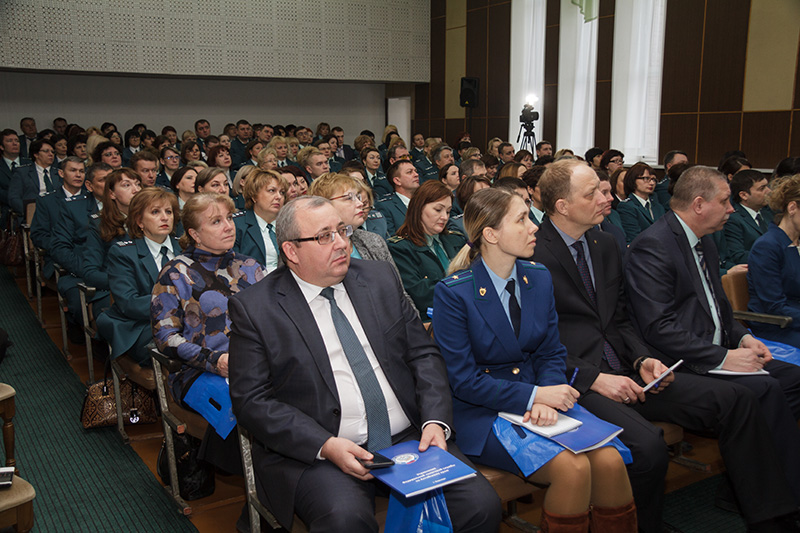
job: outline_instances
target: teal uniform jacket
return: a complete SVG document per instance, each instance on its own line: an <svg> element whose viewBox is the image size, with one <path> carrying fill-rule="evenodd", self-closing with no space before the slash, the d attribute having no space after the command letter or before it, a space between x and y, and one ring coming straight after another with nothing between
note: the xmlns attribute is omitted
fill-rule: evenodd
<svg viewBox="0 0 800 533"><path fill-rule="evenodd" d="M155 182L155 186L160 187L173 192L170 181L170 177L166 174L165 170L162 169L158 174Z"/></svg>
<svg viewBox="0 0 800 533"><path fill-rule="evenodd" d="M368 174L367 180L373 191L373 196L375 200L379 200L395 192L392 184L388 180L383 172L379 170L376 176L371 179Z"/></svg>
<svg viewBox="0 0 800 533"><path fill-rule="evenodd" d="M339 161L339 158L333 157L332 157L328 160L329 166L329 171L333 173L337 173L341 171L343 163L343 161Z"/></svg>
<svg viewBox="0 0 800 533"><path fill-rule="evenodd" d="M4 158L0 155L0 223L4 229L7 213L9 209L9 190L13 174L11 169L6 162ZM30 165L32 163L29 159L20 157L20 166Z"/></svg>
<svg viewBox="0 0 800 533"><path fill-rule="evenodd" d="M24 204L28 201L35 201L39 196L40 192L38 175L35 164L31 164L16 169L13 175L9 186L8 201L11 208L17 213L24 214ZM58 173L58 168L55 164L48 168L48 173L53 184L54 191L57 191L61 185L61 179Z"/></svg>
<svg viewBox="0 0 800 533"><path fill-rule="evenodd" d="M52 256L49 251L51 247L52 234L53 228L60 218L66 196L63 189L60 185L54 192L47 193L40 196L36 200L36 210L31 225L31 239L36 246L45 250L42 272L45 278L51 278L54 273L54 264Z"/></svg>
<svg viewBox="0 0 800 533"><path fill-rule="evenodd" d="M81 268L80 276L87 284L100 290L109 290L109 281L107 271L108 262L107 259L109 251L112 245L119 241L125 241L130 239L127 234L120 236L109 241L104 241L100 236L99 221L100 213L95 213L90 216L86 240L83 250L83 260L81 264Z"/></svg>
<svg viewBox="0 0 800 533"><path fill-rule="evenodd" d="M56 262L71 274L79 276L82 271L82 249L87 239L90 216L98 212L97 200L90 193L65 199L63 204L62 215L54 224L50 252Z"/></svg>
<svg viewBox="0 0 800 533"><path fill-rule="evenodd" d="M362 227L367 231L380 235L385 240L389 239L387 221L381 212L376 209L372 209L369 213Z"/></svg>
<svg viewBox="0 0 800 533"><path fill-rule="evenodd" d="M621 220L623 229L625 233L629 245L636 237L640 233L649 227L665 213L663 206L658 202L654 195L651 195L650 200L653 217L650 214L637 199L630 197L617 206L617 210Z"/></svg>
<svg viewBox="0 0 800 533"><path fill-rule="evenodd" d="M734 203L735 212L731 214L723 229L726 246L726 254L725 259L735 264L742 264L748 262L749 252L756 240L766 232L770 221L765 215L763 211L760 213L763 220L763 227L760 227L740 203Z"/></svg>
<svg viewBox="0 0 800 533"><path fill-rule="evenodd" d="M258 225L255 213L251 210L237 212L233 216L234 223L236 228L236 238L233 250L237 253L254 258L258 263L262 265L266 264L266 250L262 234Z"/></svg>
<svg viewBox="0 0 800 533"><path fill-rule="evenodd" d="M246 151L246 145L249 140L244 143L238 139L238 137L231 138L230 153L232 161L232 168L236 168L248 159L248 155Z"/></svg>
<svg viewBox="0 0 800 533"><path fill-rule="evenodd" d="M428 180L439 179L439 168L426 157L421 158L414 163L417 169L419 176L419 183L421 184Z"/></svg>
<svg viewBox="0 0 800 533"><path fill-rule="evenodd" d="M388 243L389 249L400 273L406 293L412 298L423 321L428 321L427 309L433 306L434 288L437 283L445 277L446 273L435 253L427 246L418 246L406 238L396 236L389 239ZM466 243L463 234L446 230L439 235L446 256L452 260Z"/></svg>
<svg viewBox="0 0 800 533"><path fill-rule="evenodd" d="M116 242L110 249L108 255L108 276L114 303L109 310L97 317L96 322L99 335L110 343L112 348L111 355L115 358L127 353L141 365L150 359L145 346L152 340L150 311L152 292L160 271L143 238ZM181 250L177 240L171 236L174 255L179 255Z"/></svg>
<svg viewBox="0 0 800 533"><path fill-rule="evenodd" d="M664 208L665 212L670 210L670 204L671 196L668 190L670 181L668 177L666 177L659 182L658 182L655 188L651 199L655 199Z"/></svg>
<svg viewBox="0 0 800 533"><path fill-rule="evenodd" d="M407 208L403 201L394 193L385 197L376 203L375 209L381 212L387 223L387 232L389 236L393 236L399 228L404 222Z"/></svg>

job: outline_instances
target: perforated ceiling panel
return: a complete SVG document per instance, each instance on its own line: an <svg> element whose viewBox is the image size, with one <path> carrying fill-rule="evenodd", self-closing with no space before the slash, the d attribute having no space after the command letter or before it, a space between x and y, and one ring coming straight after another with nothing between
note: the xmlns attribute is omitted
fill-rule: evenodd
<svg viewBox="0 0 800 533"><path fill-rule="evenodd" d="M430 0L404 0L395 4L385 0L141 0L131 3L103 0L1 0L0 5L0 67L10 68L192 76L257 77L307 79L424 82L429 80Z"/></svg>

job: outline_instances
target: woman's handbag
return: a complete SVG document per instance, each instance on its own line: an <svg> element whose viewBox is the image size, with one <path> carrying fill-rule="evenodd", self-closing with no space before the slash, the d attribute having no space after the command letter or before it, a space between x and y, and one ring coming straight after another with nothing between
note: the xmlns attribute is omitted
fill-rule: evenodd
<svg viewBox="0 0 800 533"><path fill-rule="evenodd" d="M5 266L17 266L23 264L24 258L24 248L22 231L18 228L17 230L11 229L11 222L9 222L9 229L6 230L6 238L0 259Z"/></svg>
<svg viewBox="0 0 800 533"><path fill-rule="evenodd" d="M193 501L213 494L215 490L215 467L198 458L201 441L187 434L179 434L171 428L173 442L176 459L176 467L178 479L179 492L182 498L187 501ZM157 472L166 486L171 484L166 445L167 446L165 438L157 458Z"/></svg>
<svg viewBox="0 0 800 533"><path fill-rule="evenodd" d="M104 379L89 385L84 400L80 417L82 425L85 429L113 426L117 425L117 414L113 384L108 375L111 363L107 363ZM152 423L158 422L155 400L152 393L129 380L121 380L120 385L120 394L122 398L122 411L125 425Z"/></svg>

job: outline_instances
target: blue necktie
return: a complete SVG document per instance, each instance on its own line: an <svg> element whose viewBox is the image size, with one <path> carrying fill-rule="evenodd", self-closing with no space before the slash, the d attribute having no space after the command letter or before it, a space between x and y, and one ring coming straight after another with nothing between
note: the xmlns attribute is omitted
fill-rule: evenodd
<svg viewBox="0 0 800 533"><path fill-rule="evenodd" d="M276 253L276 254L280 255L277 241L276 236L273 225L272 223L267 224L267 225L269 236L275 249Z"/></svg>
<svg viewBox="0 0 800 533"><path fill-rule="evenodd" d="M391 446L391 430L386 402L378 381L371 364L351 324L336 303L334 297L334 291L330 286L321 291L321 295L329 300L333 322L344 352L358 384L365 405L368 427L368 435L367 450L376 451Z"/></svg>

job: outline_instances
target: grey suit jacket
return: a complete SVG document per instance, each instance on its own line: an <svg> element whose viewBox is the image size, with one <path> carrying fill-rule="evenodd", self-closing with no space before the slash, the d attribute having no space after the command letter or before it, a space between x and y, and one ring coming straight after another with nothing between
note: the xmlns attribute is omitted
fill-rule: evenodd
<svg viewBox="0 0 800 533"><path fill-rule="evenodd" d="M265 503L283 526L291 529L296 485L303 472L315 462L317 453L329 438L339 433L341 406L327 351L313 315L289 269L283 265L258 283L231 297L228 306L232 322L230 340L230 393L237 421L251 432L257 443L253 448L254 465L265 489ZM376 357L412 426L420 431L424 421L437 420L452 426L452 402L444 362L437 347L422 325L415 310L402 295L400 280L394 269L385 262L352 259L349 270L343 282Z"/></svg>

